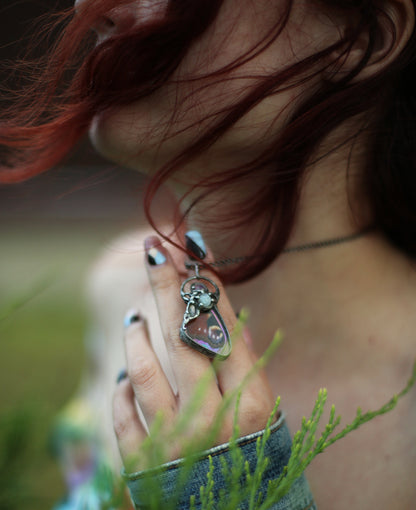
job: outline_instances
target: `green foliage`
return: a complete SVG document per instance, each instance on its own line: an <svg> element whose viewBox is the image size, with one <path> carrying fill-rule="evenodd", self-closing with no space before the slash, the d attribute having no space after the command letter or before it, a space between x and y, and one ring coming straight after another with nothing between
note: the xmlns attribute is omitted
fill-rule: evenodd
<svg viewBox="0 0 416 510"><path fill-rule="evenodd" d="M65 486L59 467L48 451L48 432L58 411L74 392L78 384L83 362L84 351L82 334L85 329L85 314L77 293L73 291L74 306L68 308L68 294L63 295L64 301L60 300L59 283L56 272L39 264L39 271L27 275L26 267L20 272L6 264L0 284L0 327L0 385L1 389L0 432L0 510L20 510L27 507L33 510L47 510L65 494ZM5 273L12 274L14 285L9 287L5 283Z"/></svg>
<svg viewBox="0 0 416 510"><path fill-rule="evenodd" d="M33 422L33 417L29 409L21 409L11 413L3 414L0 418L0 508L3 510L18 510L25 506L29 503L32 496L28 485L22 476L21 469L21 463L28 459L30 452L31 433Z"/></svg>
<svg viewBox="0 0 416 510"><path fill-rule="evenodd" d="M17 311L24 306L33 299L36 298L53 284L55 277L51 275L48 275L36 281L28 291L23 294L21 293L17 294L14 298L10 298L4 303L0 304L0 323L11 316Z"/></svg>
<svg viewBox="0 0 416 510"><path fill-rule="evenodd" d="M214 501L215 478L213 461L211 456L205 484L200 487L199 496L202 510L238 510L244 500L250 510L266 510L286 495L296 480L317 455L323 452L334 443L371 420L394 409L398 401L408 393L416 382L416 364L405 388L378 409L363 413L359 408L352 422L340 429L341 417L337 415L335 406L331 407L328 421L322 429L321 423L327 399L327 389L320 390L309 419L303 418L300 429L293 437L292 453L288 463L279 477L269 483L265 494L260 492L261 482L269 461L265 454L265 446L271 432L270 428L276 417L280 401L278 398L266 426L265 431L256 442L257 464L250 467L238 445L239 432L238 413L241 394L251 377L266 365L280 344L282 335L278 332L264 355L255 364L237 389L225 395L210 430L204 436L188 438L189 424L203 406L207 389L216 371L210 371L202 376L187 407L172 428L165 428L163 413L159 414L153 424L149 436L143 443L139 453L126 467L127 471L141 469L157 469L168 460L168 446L174 443L179 445L183 456L175 497L170 502L163 501L162 488L157 478L151 476L145 477L146 488L151 509L174 510L195 464L202 453L214 444L229 409L234 409L234 426L229 445L229 460L220 456L221 470L226 488L221 490L219 499ZM34 418L24 410L2 415L0 419L0 509L13 510L25 507L32 499L30 483L20 475L22 464L30 457ZM124 482L114 477L108 469L99 470L93 482L97 492L102 495L102 510L129 509ZM49 282L44 281L24 297L11 301L0 310L0 320L4 320L47 287ZM239 338L247 316L243 311L234 334L235 339ZM190 509L196 509L197 498L192 496L189 503ZM219 361L213 361L214 370ZM318 428L324 431L318 435Z"/></svg>
<svg viewBox="0 0 416 510"><path fill-rule="evenodd" d="M236 390L224 396L223 403L217 414L212 430L204 437L182 442L183 461L176 490L176 497L169 501L164 501L161 489L154 476L144 476L143 483L148 485L145 491L153 496L149 502L151 510L176 508L181 492L187 481L193 466L203 451L211 447L224 420L225 414L234 403L234 430L229 445L230 465L225 458L220 457L222 475L226 488L221 490L219 498L214 502L214 463L209 455L209 467L206 477L206 484L200 487L200 509L205 510L238 510L243 501L248 502L248 510L266 510L284 497L290 490L293 484L317 455L323 452L334 443L373 419L394 409L398 401L408 393L416 381L416 362L411 376L405 388L378 409L364 413L359 408L354 419L340 430L341 417L337 416L335 406L332 405L328 421L318 437L317 432L321 423L327 399L327 389L320 389L309 419L303 418L300 429L294 434L291 455L288 463L279 477L269 482L266 494L260 492L262 478L270 460L265 455L265 445L271 434L270 428L276 417L280 401L279 397L269 418L264 432L256 441L257 463L252 472L239 447L237 441L239 434L237 419L241 393L250 378L261 368L265 366L281 341L281 336L278 331L269 348ZM212 372L203 376L196 387L194 397L172 431L166 435L163 425L163 416L160 415L138 455L129 467L140 465L143 469L162 465L167 459L167 446L180 437L184 439L187 425L203 404L205 392L212 377ZM196 495L190 497L189 509L196 509ZM240 329L247 317L243 314Z"/></svg>

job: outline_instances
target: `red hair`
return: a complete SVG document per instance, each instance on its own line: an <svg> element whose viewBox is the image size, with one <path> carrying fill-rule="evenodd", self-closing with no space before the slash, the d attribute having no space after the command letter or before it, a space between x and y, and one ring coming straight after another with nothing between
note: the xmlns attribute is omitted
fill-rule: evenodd
<svg viewBox="0 0 416 510"><path fill-rule="evenodd" d="M325 67L329 55L340 49L339 63L363 34L368 34L368 46L360 62L342 79L329 79L297 108L281 135L254 161L198 183L201 198L252 174L264 185L250 200L238 205L238 213L232 213L215 227L236 230L256 221L260 224L256 250L262 256L251 258L221 274L223 279L230 282L242 281L257 274L276 258L287 242L295 220L301 182L314 151L329 133L349 118L383 105L383 110L374 126L373 146L369 147L367 168L364 177L364 191L372 207L376 224L394 244L412 256L416 256L416 159L413 147L416 137L414 122L416 111L415 88L415 62L416 38L414 33L406 48L395 62L378 75L361 81L353 80L369 61L374 51L381 28L379 0L318 0L327 9L335 8L348 14L353 21L350 29L339 42L297 63L289 68L264 77L234 104L216 115L215 122L174 160L159 170L150 182L145 200L145 208L150 222L157 231L151 215L151 203L159 187L173 172L206 150L259 102L282 89L314 75ZM149 96L169 81L190 47L212 25L224 0L177 0L169 2L165 18L136 28L132 27L93 48L89 29L114 6L114 0L97 0L83 4L82 16L72 18L72 9L61 14L59 21L65 27L46 60L39 75L4 115L0 127L0 144L4 147L5 161L0 173L0 182L17 182L47 170L62 160L88 128L94 116L112 111ZM212 75L225 80L228 72L259 54L279 37L291 13L292 1L287 0L284 13L274 28L257 45L226 68L217 71ZM132 0L118 0L117 6Z"/></svg>

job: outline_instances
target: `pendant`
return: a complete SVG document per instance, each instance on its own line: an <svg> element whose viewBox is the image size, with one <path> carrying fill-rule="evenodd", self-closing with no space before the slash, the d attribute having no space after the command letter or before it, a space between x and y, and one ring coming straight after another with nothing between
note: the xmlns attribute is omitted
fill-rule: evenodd
<svg viewBox="0 0 416 510"><path fill-rule="evenodd" d="M219 299L220 293L216 284L208 278L199 275L199 266L195 264L196 275L191 277L184 281L181 287L181 295L186 304L187 304L180 332L180 338L190 346L205 355L212 358L226 359L231 352L231 341L229 333L219 312L216 305Z"/></svg>

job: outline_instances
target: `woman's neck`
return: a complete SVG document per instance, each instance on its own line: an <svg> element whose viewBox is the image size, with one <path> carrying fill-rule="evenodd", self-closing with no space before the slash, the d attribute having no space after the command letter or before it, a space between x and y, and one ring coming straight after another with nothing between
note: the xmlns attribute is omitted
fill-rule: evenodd
<svg viewBox="0 0 416 510"><path fill-rule="evenodd" d="M375 232L349 243L298 253L283 254L267 269L256 278L244 284L230 287L228 292L236 309L246 305L251 312L250 324L252 328L258 353L263 352L277 328L281 328L289 340L296 340L300 347L303 342L314 341L324 345L329 342L346 340L350 346L355 337L359 343L359 331L369 333L367 321L372 325L387 312L394 322L396 307L407 308L406 299L413 299L416 306L416 273L408 260ZM380 323L386 327L386 316Z"/></svg>
<svg viewBox="0 0 416 510"><path fill-rule="evenodd" d="M262 352L270 341L275 330L280 327L291 337L308 339L311 334L324 343L331 338L348 338L342 331L353 333L350 317L354 317L354 328L358 330L369 314L382 310L380 299L386 300L394 291L399 281L404 293L409 290L409 299L413 299L415 286L415 274L406 257L391 246L376 230L362 237L343 244L296 253L283 254L258 276L246 283L230 287L230 296L236 309L246 305L251 311L250 324L255 334L258 351ZM322 159L317 158L318 163L309 169L303 184L296 221L287 247L354 234L371 223L371 216L366 202L361 193L360 177L364 159L362 147L357 141L353 147L347 145L338 151ZM224 240L216 233L210 236L210 229L204 230L209 214L209 209L199 210L197 205L188 226L200 229L216 258L245 256L249 251L244 236L240 236L229 252L224 252ZM216 201L226 204L226 196L222 201L217 192ZM250 239L250 226L247 226L246 237Z"/></svg>

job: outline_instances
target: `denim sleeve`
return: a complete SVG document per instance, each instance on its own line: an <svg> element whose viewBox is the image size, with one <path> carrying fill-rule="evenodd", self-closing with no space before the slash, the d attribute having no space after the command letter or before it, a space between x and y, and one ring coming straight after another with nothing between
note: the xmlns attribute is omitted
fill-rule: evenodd
<svg viewBox="0 0 416 510"><path fill-rule="evenodd" d="M226 458L230 466L229 442L202 452L193 466L182 491L175 505L175 510L182 510L189 509L191 495L195 495L195 506L197 510L201 509L200 492L200 487L206 485L209 468L209 456L211 456L214 466L214 501L218 501L220 489L226 489L220 457ZM131 497L136 509L145 510L150 507L149 502L152 492L143 480L150 476L161 490L163 495L162 499L167 502L172 501L180 472L183 459L179 459L151 469L130 474L122 473L130 490ZM279 477L288 462L291 451L291 438L283 415L282 413L276 423L272 425L270 437L266 443L265 456L269 458L269 462L262 479L260 490L263 494L267 494L268 482ZM289 492L278 502L273 504L269 509L276 510L317 510L306 479L303 474L293 484ZM245 459L249 464L251 473L253 473L257 462L256 445L257 438L263 434L264 430L240 438L237 442ZM238 508L244 510L248 508L248 501L242 501ZM215 502L212 508L216 508Z"/></svg>

